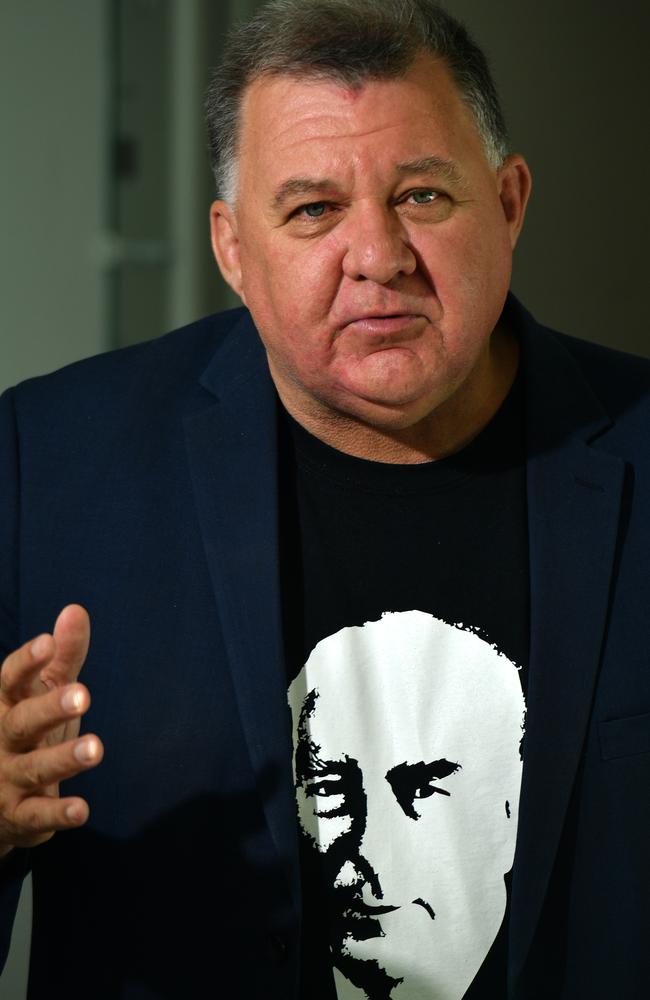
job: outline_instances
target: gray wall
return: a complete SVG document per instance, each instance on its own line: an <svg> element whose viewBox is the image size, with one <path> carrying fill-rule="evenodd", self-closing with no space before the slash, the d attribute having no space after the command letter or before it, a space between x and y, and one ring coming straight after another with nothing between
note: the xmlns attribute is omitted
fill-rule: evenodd
<svg viewBox="0 0 650 1000"><path fill-rule="evenodd" d="M76 0L53 3L42 0L2 0L0 7L0 121L3 129L0 159L0 388L33 374L38 374L106 347L104 287L96 261L96 235L100 229L104 203L106 165L102 158L103 113L106 103L104 88L104 12L101 4Z"/></svg>
<svg viewBox="0 0 650 1000"><path fill-rule="evenodd" d="M448 10L465 20L491 57L515 147L526 155L533 171L534 187L526 226L516 257L513 288L541 321L579 336L650 356L645 293L649 256L650 201L645 196L648 168L648 106L650 95L650 63L647 54L650 37L650 5L637 2L613 3L595 0L448 0Z"/></svg>

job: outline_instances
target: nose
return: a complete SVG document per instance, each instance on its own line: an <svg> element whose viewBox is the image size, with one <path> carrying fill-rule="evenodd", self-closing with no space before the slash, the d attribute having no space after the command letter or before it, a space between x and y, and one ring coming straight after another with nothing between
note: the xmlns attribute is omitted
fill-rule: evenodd
<svg viewBox="0 0 650 1000"><path fill-rule="evenodd" d="M391 209L378 204L372 203L363 206L350 221L348 242L343 261L343 271L346 276L355 281L368 280L381 284L387 284L399 274L410 275L416 268L416 257L408 242L408 236L399 219Z"/></svg>
<svg viewBox="0 0 650 1000"><path fill-rule="evenodd" d="M339 873L338 880L340 884L350 886L361 892L362 899L369 905L376 905L379 900L393 904L392 896L399 896L394 885L395 875L391 870L395 865L396 859L393 855L396 848L404 847L402 825L403 813L398 809L387 782L369 780L367 781L365 814L363 828L359 831L356 851Z"/></svg>
<svg viewBox="0 0 650 1000"><path fill-rule="evenodd" d="M365 857L362 855L358 855L345 861L338 872L335 882L335 886L345 886L361 892L366 888L367 892L364 899L366 903L371 904L383 899L383 893L379 877Z"/></svg>

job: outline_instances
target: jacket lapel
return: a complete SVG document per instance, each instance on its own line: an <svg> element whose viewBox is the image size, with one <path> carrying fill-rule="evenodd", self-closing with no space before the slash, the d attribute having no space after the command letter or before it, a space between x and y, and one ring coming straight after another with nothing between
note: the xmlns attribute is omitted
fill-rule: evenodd
<svg viewBox="0 0 650 1000"><path fill-rule="evenodd" d="M527 468L531 605L531 625L527 722L524 745L524 768L516 853L513 874L509 972L510 988L516 988L540 916L586 736L603 639L617 535L624 462L590 446L611 425L570 353L556 337L535 329L534 321L523 313L523 360L527 395Z"/></svg>
<svg viewBox="0 0 650 1000"><path fill-rule="evenodd" d="M245 315L221 346L200 381L209 394L204 407L185 418L185 432L193 486L203 539L239 710L269 829L286 869L296 904L299 897L297 830L291 773L291 740L286 693L287 685L282 636L278 528L277 415L275 391L267 367L265 353L250 318Z"/></svg>

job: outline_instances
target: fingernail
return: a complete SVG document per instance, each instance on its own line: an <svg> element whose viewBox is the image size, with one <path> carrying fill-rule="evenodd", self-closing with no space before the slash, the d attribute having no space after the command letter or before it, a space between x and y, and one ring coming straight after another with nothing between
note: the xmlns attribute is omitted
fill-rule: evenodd
<svg viewBox="0 0 650 1000"><path fill-rule="evenodd" d="M73 805L69 805L65 810L65 815L68 820L76 822L81 818L81 814L78 806Z"/></svg>
<svg viewBox="0 0 650 1000"><path fill-rule="evenodd" d="M65 691L61 698L61 705L65 712L75 712L80 710L82 706L82 694L80 690L72 688Z"/></svg>
<svg viewBox="0 0 650 1000"><path fill-rule="evenodd" d="M97 756L97 742L93 739L88 739L76 744L74 751L74 755L79 762L86 763L93 761Z"/></svg>
<svg viewBox="0 0 650 1000"><path fill-rule="evenodd" d="M46 653L49 647L49 636L45 635L41 635L31 644L30 651L33 658L38 659L42 658Z"/></svg>

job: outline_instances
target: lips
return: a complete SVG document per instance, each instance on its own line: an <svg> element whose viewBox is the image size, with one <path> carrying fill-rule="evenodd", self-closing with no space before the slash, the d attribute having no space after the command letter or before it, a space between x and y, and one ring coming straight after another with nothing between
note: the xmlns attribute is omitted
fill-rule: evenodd
<svg viewBox="0 0 650 1000"><path fill-rule="evenodd" d="M345 326L353 323L371 321L387 320L399 318L412 318L417 314L406 308L396 308L391 311L382 309L372 310L363 310L345 315L340 325Z"/></svg>
<svg viewBox="0 0 650 1000"><path fill-rule="evenodd" d="M423 317L413 313L403 312L401 313L370 313L352 317L343 324L340 329L372 335L381 335L401 333L408 333L413 327L414 323Z"/></svg>
<svg viewBox="0 0 650 1000"><path fill-rule="evenodd" d="M395 906L370 906L359 900L352 906L345 908L341 914L340 925L344 937L349 937L354 940L361 941L384 937L384 932L378 918L400 908Z"/></svg>
<svg viewBox="0 0 650 1000"><path fill-rule="evenodd" d="M399 906L389 905L377 905L379 906L368 905L360 900L353 905L345 910L344 915L352 919L367 917L377 917L396 910L400 908Z"/></svg>

